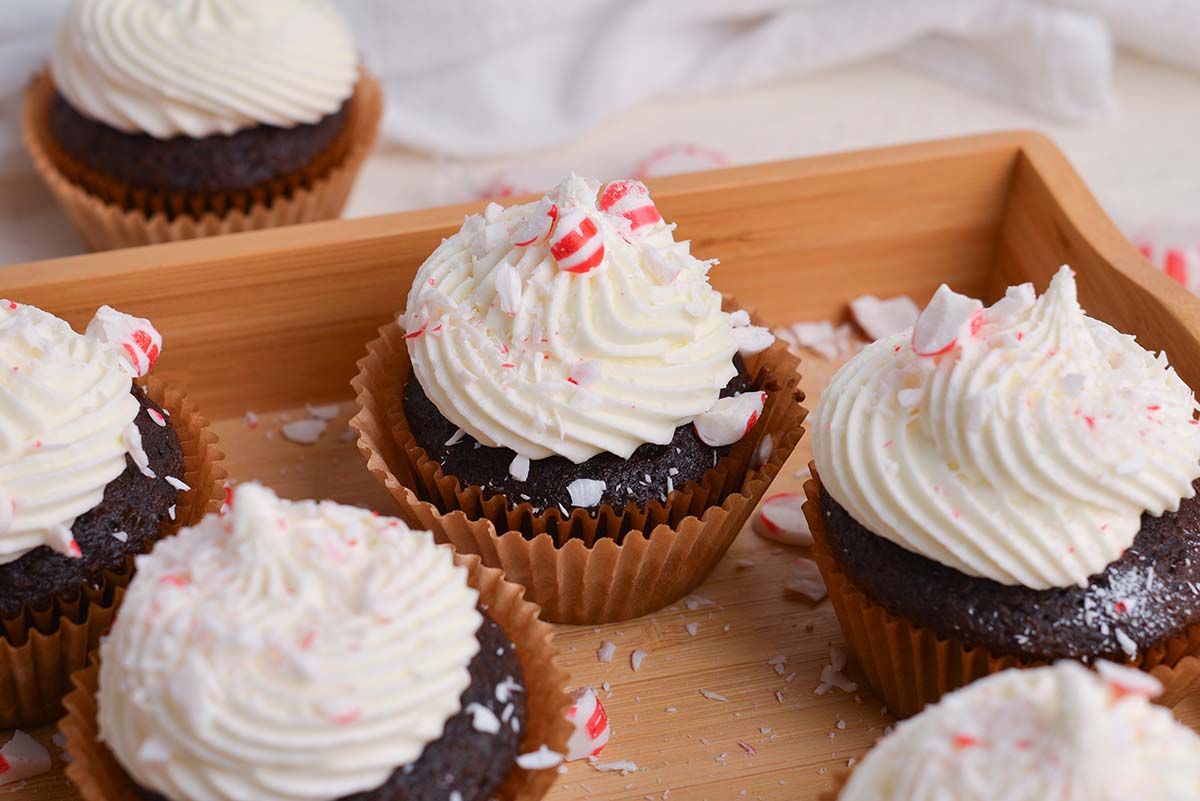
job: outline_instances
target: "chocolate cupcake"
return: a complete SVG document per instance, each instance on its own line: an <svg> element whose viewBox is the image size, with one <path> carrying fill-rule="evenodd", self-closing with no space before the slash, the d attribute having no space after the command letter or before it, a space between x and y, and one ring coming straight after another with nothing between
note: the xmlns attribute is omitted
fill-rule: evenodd
<svg viewBox="0 0 1200 801"><path fill-rule="evenodd" d="M53 51L49 80L35 84L30 97L37 102L25 136L36 161L116 214L137 213L148 219L161 214L166 225L188 217L194 225L207 217L222 221L235 213L244 228L246 215L263 217L275 205L290 207L299 201L316 210L311 193L328 191L334 172L354 171L373 138L379 114L378 89L361 75L350 27L327 0L215 1L177 4L138 0L78 0L67 14ZM94 218L84 238L113 234L115 219ZM344 202L342 178L329 204Z"/></svg>
<svg viewBox="0 0 1200 801"><path fill-rule="evenodd" d="M1171 668L1200 649L1200 564L1189 557L1199 544L1200 432L1193 393L1165 362L1103 323L1087 317L1077 302L1074 275L1064 266L1040 299L1029 284L1013 288L989 309L942 286L912 331L876 342L838 371L821 399L814 439L815 477L808 512L816 530L818 557L846 635L864 670L895 712L907 716L957 685L1007 666L1041 664L1060 659L1123 661L1146 669Z"/></svg>
<svg viewBox="0 0 1200 801"><path fill-rule="evenodd" d="M441 245L418 270L400 326L386 328L384 341L371 346L381 362L365 366L358 386L378 378L389 431L400 450L387 466L440 516L463 512L469 520L490 522L496 532L518 531L531 541L546 533L560 546L573 539L590 546L602 538L621 544L628 534L699 517L743 492L750 474L771 463L771 478L798 438L803 411L797 403L795 362L745 310L729 309L708 281L709 262L691 256L689 242L677 242L642 183L622 180L604 186L573 176L540 201L504 209L494 203ZM458 548L487 555L497 550L491 543L443 532ZM413 525L431 525L402 493L399 499ZM702 576L675 565L683 589ZM379 449L364 442L368 456ZM494 564L513 567L501 557Z"/></svg>
<svg viewBox="0 0 1200 801"><path fill-rule="evenodd" d="M112 768L144 798L192 801L223 799L406 799L485 801L529 783L521 765L544 771L555 739L564 740L566 699L562 687L531 686L531 670L562 680L552 666L548 627L511 614L516 587L484 582L425 532L411 532L399 521L340 504L282 501L260 485L239 486L228 509L160 544L141 559L118 619L100 650L95 722L68 717L69 749L81 758L70 774L88 799L128 797L114 782ZM76 724L96 727L95 734L82 734Z"/></svg>
<svg viewBox="0 0 1200 801"><path fill-rule="evenodd" d="M1026 671L1008 670L953 693L885 736L853 770L837 797L838 801L930 801L953 798L959 801L1043 801L1049 799L1096 801L1141 798L1185 800L1200 798L1200 736L1175 720L1168 711L1147 703L1162 687L1148 675L1101 661L1095 673L1071 661Z"/></svg>
<svg viewBox="0 0 1200 801"><path fill-rule="evenodd" d="M159 354L163 339L147 320L137 319L102 306L82 336L54 316L33 307L0 300L0 512L0 685L9 685L0 706L0 726L27 723L54 712L62 682L46 675L58 655L70 671L81 664L82 652L55 652L45 638L93 621L98 635L115 605L117 588L127 581L134 556L145 551L212 491L212 483L222 480L208 468L210 439L178 394L170 398L160 385L151 391L134 381L146 375ZM205 484L193 491L189 480Z"/></svg>

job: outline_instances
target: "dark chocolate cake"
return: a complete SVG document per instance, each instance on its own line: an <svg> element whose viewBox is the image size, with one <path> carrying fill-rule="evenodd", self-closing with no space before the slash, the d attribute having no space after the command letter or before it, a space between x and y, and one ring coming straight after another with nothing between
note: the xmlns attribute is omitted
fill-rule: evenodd
<svg viewBox="0 0 1200 801"><path fill-rule="evenodd" d="M822 491L821 502L829 546L846 575L873 600L893 614L945 637L986 648L998 656L1010 655L1036 661L1102 658L1120 663L1200 622L1200 498L1183 499L1178 511L1157 517L1142 515L1142 527L1130 548L1104 571L1091 577L1086 585L1037 590L970 576L903 548L867 530L827 493Z"/></svg>
<svg viewBox="0 0 1200 801"><path fill-rule="evenodd" d="M170 520L170 509L178 502L179 490L164 479L168 476L183 480L184 460L178 437L166 416L167 425L159 426L144 411L148 409L163 411L135 385L131 391L142 407L135 418L150 465L157 477L152 479L142 474L128 455L123 473L106 486L102 503L76 519L71 530L82 552L81 558L74 558L41 546L12 562L0 565L0 617L13 618L25 606L44 609L56 598L73 598L84 583L99 584L105 572L121 572L130 556L147 551L159 537L163 523ZM125 540L113 535L124 531Z"/></svg>

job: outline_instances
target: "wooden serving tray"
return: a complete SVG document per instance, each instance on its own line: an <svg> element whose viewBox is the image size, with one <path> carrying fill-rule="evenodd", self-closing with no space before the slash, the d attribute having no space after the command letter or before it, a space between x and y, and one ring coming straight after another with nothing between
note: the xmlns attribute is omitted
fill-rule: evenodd
<svg viewBox="0 0 1200 801"><path fill-rule="evenodd" d="M1081 300L1089 313L1137 336L1146 347L1165 349L1188 384L1200 387L1200 303L1150 267L1116 230L1055 146L1037 133L1004 133L653 180L656 204L701 257L720 257L712 282L776 323L844 317L847 301L861 294L908 294L922 304L943 280L969 294L995 299L1004 286L1032 279L1041 290L1060 263L1078 270ZM261 480L290 497L328 497L390 512L391 500L369 475L344 423L354 411L349 383L369 339L403 306L414 272L428 253L480 203L28 264L0 271L0 296L44 307L82 328L100 303L152 319L166 337L156 374L187 386L222 437L232 478ZM691 604L679 604L648 618L600 627L560 627L559 644L576 684L598 687L615 732L601 761L631 760L640 770L625 775L571 762L549 799L812 800L892 722L871 692L813 694L832 644L842 639L829 602L816 605L786 595L782 581L792 554L746 531ZM299 419L304 403L342 402L342 414L314 447L285 442L277 432L281 418ZM51 740L53 726L34 731L55 757L54 771L4 792L21 801L75 799ZM806 354L804 383L811 409L833 365ZM806 439L769 493L800 490L793 473L810 460ZM1200 725L1200 694L1194 694L1176 710L1185 723ZM595 654L603 639L618 645L614 661L601 665ZM630 668L633 649L647 652L639 672ZM776 655L788 658L782 675L767 663ZM243 421L248 410L261 417L254 430ZM701 689L724 696L726 702L703 697ZM684 626L699 623L695 637Z"/></svg>

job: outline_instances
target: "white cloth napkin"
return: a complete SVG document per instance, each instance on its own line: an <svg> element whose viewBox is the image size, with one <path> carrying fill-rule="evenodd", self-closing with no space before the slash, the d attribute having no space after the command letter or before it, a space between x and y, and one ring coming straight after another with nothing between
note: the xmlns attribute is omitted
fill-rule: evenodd
<svg viewBox="0 0 1200 801"><path fill-rule="evenodd" d="M823 70L853 61L890 54L903 63L964 86L1062 118L1086 122L1104 119L1115 107L1111 83L1114 46L1122 44L1144 54L1200 70L1200 4L1192 0L569 0L441 0L435 3L386 0L338 0L355 29L367 65L383 80L387 99L384 141L456 157L476 157L533 151L574 141L593 127L652 99L721 90ZM22 168L17 120L21 91L29 75L45 61L67 0L10 0L0 5L0 171Z"/></svg>

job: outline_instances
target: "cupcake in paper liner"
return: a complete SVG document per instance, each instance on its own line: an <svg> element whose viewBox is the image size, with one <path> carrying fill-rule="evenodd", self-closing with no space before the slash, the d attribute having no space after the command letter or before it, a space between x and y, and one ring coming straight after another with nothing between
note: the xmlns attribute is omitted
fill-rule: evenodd
<svg viewBox="0 0 1200 801"><path fill-rule="evenodd" d="M1165 361L1109 326L1086 316L1077 301L1074 274L1064 266L1040 298L1029 284L1013 288L991 308L941 287L911 332L877 341L835 373L819 404L813 442L815 470L807 510L817 541L816 552L847 640L868 678L896 714L911 715L950 689L1003 668L1069 659L1126 662L1175 682L1195 679L1194 655L1200 650L1200 562L1189 557L1200 547L1200 503L1195 496L1200 467L1200 433L1193 394Z"/></svg>
<svg viewBox="0 0 1200 801"><path fill-rule="evenodd" d="M56 715L71 671L83 665L110 621L124 584L129 580L133 557L181 525L194 521L222 497L224 474L217 461L216 439L184 394L152 379L139 384L158 356L163 340L151 323L102 306L82 336L61 320L37 308L0 300L0 531L0 728L42 722Z"/></svg>
<svg viewBox="0 0 1200 801"><path fill-rule="evenodd" d="M140 557L119 618L100 648L98 663L79 673L62 727L73 759L67 774L87 801L116 801L140 795L178 801L385 799L486 801L491 798L530 801L543 797L564 754L568 734L566 676L556 665L551 628L500 574L435 543L428 532L411 531L399 520L331 502L283 501L261 485L238 485L226 510L158 544L151 554Z"/></svg>
<svg viewBox="0 0 1200 801"><path fill-rule="evenodd" d="M1162 688L1155 679L1140 672L1099 661L1095 673L1074 662L1065 661L1032 670L1009 670L952 693L916 717L903 722L876 744L823 801L928 801L951 798L961 801L1042 801L1050 798L1071 801L1118 801L1135 798L1200 799L1200 735L1174 720L1168 711L1147 702Z"/></svg>
<svg viewBox="0 0 1200 801"><path fill-rule="evenodd" d="M25 142L37 168L88 244L95 249L173 240L337 217L377 130L382 107L378 85L361 71L350 28L329 2L215 0L178 4L139 0L77 0L66 15L51 56L49 72L36 77L28 90L23 118Z"/></svg>
<svg viewBox="0 0 1200 801"><path fill-rule="evenodd" d="M419 269L399 323L385 327L370 348L356 383L363 412L356 420L364 452L400 502L406 518L509 572L554 619L576 622L645 613L654 606L597 609L604 587L592 587L589 610L567 600L587 563L552 556L555 547L577 554L604 543L608 573L633 534L648 556L626 556L670 584L666 592L623 584L614 591L668 604L704 577L677 559L687 549L697 561L718 558L801 436L797 361L743 310L729 307L707 281L712 262L692 257L688 242L677 242L641 183L623 180L603 185L573 176L539 201L506 209L492 203L440 246ZM660 529L672 529L683 539L654 543ZM494 541L515 532L508 545Z"/></svg>

